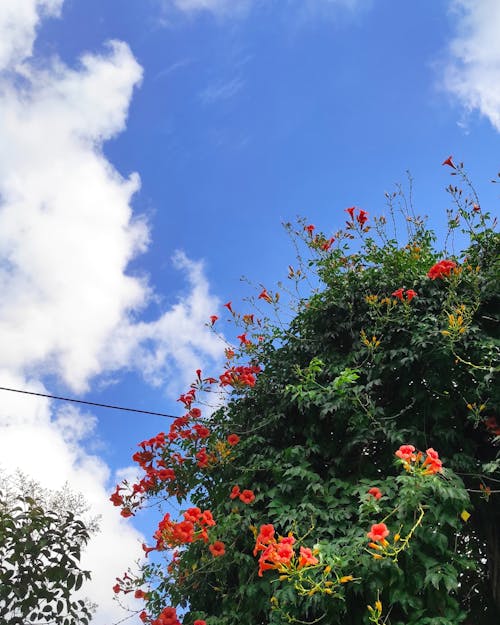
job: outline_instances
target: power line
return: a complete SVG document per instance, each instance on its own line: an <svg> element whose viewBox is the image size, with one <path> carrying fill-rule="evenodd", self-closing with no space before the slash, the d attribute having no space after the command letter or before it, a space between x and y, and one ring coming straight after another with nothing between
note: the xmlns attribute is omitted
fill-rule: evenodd
<svg viewBox="0 0 500 625"><path fill-rule="evenodd" d="M65 397L23 390L4 387L0 387L0 390L13 392L30 395L53 399L63 401L71 402L93 406L124 411L146 414L165 417L173 419L177 418L176 416L164 413L157 412L121 406L88 401Z"/></svg>

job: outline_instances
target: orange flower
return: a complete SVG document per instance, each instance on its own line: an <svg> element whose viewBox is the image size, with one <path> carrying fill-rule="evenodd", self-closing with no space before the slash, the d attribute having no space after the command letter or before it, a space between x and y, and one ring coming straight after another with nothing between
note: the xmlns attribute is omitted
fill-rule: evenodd
<svg viewBox="0 0 500 625"><path fill-rule="evenodd" d="M368 219L368 212L362 209L359 209L359 212L356 218L359 224L362 226L365 224Z"/></svg>
<svg viewBox="0 0 500 625"><path fill-rule="evenodd" d="M431 267L427 274L430 279L434 280L443 276L449 276L452 270L457 266L455 262L447 259L443 259L445 260L440 261Z"/></svg>
<svg viewBox="0 0 500 625"><path fill-rule="evenodd" d="M249 490L243 490L239 496L239 498L243 503L248 504L252 503L254 501L255 497L253 491Z"/></svg>
<svg viewBox="0 0 500 625"><path fill-rule="evenodd" d="M370 531L366 536L375 542L382 542L390 533L385 523L373 524Z"/></svg>
<svg viewBox="0 0 500 625"><path fill-rule="evenodd" d="M310 548L306 548L301 546L300 548L299 563L299 568L305 566L318 564L319 560L315 557L314 557Z"/></svg>
<svg viewBox="0 0 500 625"><path fill-rule="evenodd" d="M446 165L451 167L454 169L456 169L456 167L453 162L452 159L453 158L451 154L442 164L443 166Z"/></svg>
<svg viewBox="0 0 500 625"><path fill-rule="evenodd" d="M415 290L410 289L406 291L406 298L408 302L412 301L413 298L418 295L417 294Z"/></svg>
<svg viewBox="0 0 500 625"><path fill-rule="evenodd" d="M268 293L266 289L264 288L260 294L259 293L258 299L263 299L269 303L272 303L272 298Z"/></svg>
<svg viewBox="0 0 500 625"><path fill-rule="evenodd" d="M368 494L372 496L376 499L378 500L379 499L382 497L382 493L378 487L373 487L368 490Z"/></svg>
<svg viewBox="0 0 500 625"><path fill-rule="evenodd" d="M238 485L234 485L236 486L233 486L230 496L230 499L234 499L240 496L240 489Z"/></svg>
<svg viewBox="0 0 500 625"><path fill-rule="evenodd" d="M224 555L225 553L225 546L223 542L219 541L215 541L213 544L209 545L209 549L213 556L215 557L219 557Z"/></svg>
<svg viewBox="0 0 500 625"><path fill-rule="evenodd" d="M192 507L187 510L183 515L185 520L193 523L197 522L200 517L201 513L201 510L197 507Z"/></svg>
<svg viewBox="0 0 500 625"><path fill-rule="evenodd" d="M414 455L413 452L415 452L415 447L412 445L402 445L395 453L396 456L401 459L406 461L414 459Z"/></svg>

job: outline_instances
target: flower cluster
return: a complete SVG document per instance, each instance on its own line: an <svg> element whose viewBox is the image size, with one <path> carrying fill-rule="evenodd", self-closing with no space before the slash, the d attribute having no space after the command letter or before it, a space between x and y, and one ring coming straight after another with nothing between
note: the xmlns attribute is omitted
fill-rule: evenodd
<svg viewBox="0 0 500 625"><path fill-rule="evenodd" d="M243 503L248 504L252 503L255 499L255 495L253 491L248 489L241 491L238 485L234 485L232 489L230 496L231 499L239 498Z"/></svg>
<svg viewBox="0 0 500 625"><path fill-rule="evenodd" d="M236 389L240 389L246 386L253 387L256 382L256 376L261 370L258 365L249 365L245 366L234 366L227 369L220 375L220 384L222 387L227 386L231 386Z"/></svg>
<svg viewBox="0 0 500 625"><path fill-rule="evenodd" d="M147 548L149 552L153 549L159 551L163 551L166 549L201 540L206 543L209 541L208 528L217 525L212 515L211 511L207 510L203 512L198 507L191 507L183 514L184 520L175 523L170 517L168 512L160 522L156 531L153 536L157 542L155 548Z"/></svg>
<svg viewBox="0 0 500 625"><path fill-rule="evenodd" d="M362 209L357 208L353 206L344 210L347 212L351 218L352 222L348 222L348 227L352 227L354 220L355 219L359 224L362 228L368 219L368 212ZM357 211L357 215L355 217L355 211Z"/></svg>
<svg viewBox="0 0 500 625"><path fill-rule="evenodd" d="M406 301L411 302L414 297L417 296L417 292L412 289L409 289L405 291L403 288L398 289L392 293L392 296L396 298L401 301Z"/></svg>
<svg viewBox="0 0 500 625"><path fill-rule="evenodd" d="M376 559L381 559L387 557L396 560L400 552L406 549L415 530L421 523L425 513L423 507L419 505L420 514L411 529L402 540L399 531L392 537L392 545L387 539L391 532L384 521L393 513L390 513L382 522L373 524L367 535L369 541L367 551ZM427 476L442 473L442 462L439 458L439 454L432 448L428 448L424 454L413 446L407 444L402 446L394 453L408 473L417 476ZM382 495L378 488L373 487L367 492L378 500Z"/></svg>
<svg viewBox="0 0 500 625"><path fill-rule="evenodd" d="M431 267L428 272L427 275L430 279L434 280L438 278L442 278L444 276L449 276L452 270L456 268L457 264L453 261L445 259L445 260L440 261Z"/></svg>
<svg viewBox="0 0 500 625"><path fill-rule="evenodd" d="M298 557L294 550L295 539L292 533L285 537L280 536L276 540L274 526L271 524L261 526L259 533L256 538L256 544L253 553L255 557L260 552L262 552L259 558L259 569L258 574L261 578L264 571L274 569L283 574L289 573L291 569L299 570L307 566L315 566L319 561L315 556L310 548L300 547Z"/></svg>
<svg viewBox="0 0 500 625"><path fill-rule="evenodd" d="M327 252L331 247L335 241L335 237L331 237L328 239L324 236L320 234L316 234L313 238L313 232L315 229L315 225L309 224L311 225L304 226L304 230L308 232L310 239L308 243L310 247Z"/></svg>
<svg viewBox="0 0 500 625"><path fill-rule="evenodd" d="M417 451L413 445L402 445L395 453L396 457L401 460L405 470L413 474L430 475L438 473L442 473L442 462L439 458L439 453L432 448L428 448L425 453L425 457L421 451Z"/></svg>

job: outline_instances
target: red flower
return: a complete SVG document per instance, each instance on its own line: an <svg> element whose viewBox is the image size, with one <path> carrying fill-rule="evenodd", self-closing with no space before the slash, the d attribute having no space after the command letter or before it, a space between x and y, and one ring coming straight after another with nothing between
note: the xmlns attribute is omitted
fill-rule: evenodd
<svg viewBox="0 0 500 625"><path fill-rule="evenodd" d="M193 625L206 625L206 621L201 619L197 619L199 620L195 620Z"/></svg>
<svg viewBox="0 0 500 625"><path fill-rule="evenodd" d="M406 298L409 303L417 294L415 290L413 290L411 289L406 291Z"/></svg>
<svg viewBox="0 0 500 625"><path fill-rule="evenodd" d="M215 541L213 544L209 545L209 549L213 556L215 557L219 557L224 555L225 553L225 546L223 542L219 541Z"/></svg>
<svg viewBox="0 0 500 625"><path fill-rule="evenodd" d="M247 339L246 334L247 333L243 333L243 334L237 336L237 337L242 345L247 345L251 344L251 341Z"/></svg>
<svg viewBox="0 0 500 625"><path fill-rule="evenodd" d="M109 499L110 499L114 506L121 506L123 503L123 498L119 493L119 488L117 485L116 491L111 495Z"/></svg>
<svg viewBox="0 0 500 625"><path fill-rule="evenodd" d="M125 518L127 518L133 515L132 511L127 507L126 507L122 509L120 514Z"/></svg>
<svg viewBox="0 0 500 625"><path fill-rule="evenodd" d="M451 154L442 164L442 166L447 165L453 168L454 169L456 169L456 167L453 162L452 159L453 158Z"/></svg>
<svg viewBox="0 0 500 625"><path fill-rule="evenodd" d="M216 315L211 315L210 318L211 324L214 325L214 323L218 320L218 316Z"/></svg>
<svg viewBox="0 0 500 625"><path fill-rule="evenodd" d="M193 523L197 522L200 517L201 513L201 510L197 507L192 507L187 510L183 515L185 520Z"/></svg>
<svg viewBox="0 0 500 625"><path fill-rule="evenodd" d="M194 424L193 428L198 436L198 437L203 439L208 437L210 434L210 430L204 426L199 424Z"/></svg>
<svg viewBox="0 0 500 625"><path fill-rule="evenodd" d="M260 539L260 541L264 543L269 542L273 540L275 531L274 528L273 524L267 524L261 526L258 539Z"/></svg>
<svg viewBox="0 0 500 625"><path fill-rule="evenodd" d="M159 470L157 473L158 478L163 481L166 480L175 480L175 472L170 468L166 468Z"/></svg>
<svg viewBox="0 0 500 625"><path fill-rule="evenodd" d="M239 496L239 498L243 503L248 504L252 503L254 501L255 497L253 491L249 490L243 490Z"/></svg>
<svg viewBox="0 0 500 625"><path fill-rule="evenodd" d="M309 225L304 227L304 230L308 232L311 237L314 230L315 230L315 226L311 224Z"/></svg>
<svg viewBox="0 0 500 625"><path fill-rule="evenodd" d="M432 448L426 450L427 456L425 460L422 465L422 467L427 467L424 474L434 474L442 471L442 462L439 458L439 453Z"/></svg>
<svg viewBox="0 0 500 625"><path fill-rule="evenodd" d="M434 280L443 276L449 276L452 269L457 266L455 262L450 260L445 259L437 263L428 271L427 275L430 279Z"/></svg>
<svg viewBox="0 0 500 625"><path fill-rule="evenodd" d="M230 499L234 499L240 496L241 491L238 485L234 485L236 486L233 486L230 496Z"/></svg>
<svg viewBox="0 0 500 625"><path fill-rule="evenodd" d="M137 589L134 594L134 597L138 599L144 598L146 595L146 594L143 590L139 589Z"/></svg>
<svg viewBox="0 0 500 625"><path fill-rule="evenodd" d="M370 532L366 534L368 538L375 542L382 542L390 533L387 527L384 523L380 523L372 525Z"/></svg>
<svg viewBox="0 0 500 625"><path fill-rule="evenodd" d="M192 417L196 419L200 417L201 417L201 410L198 408L195 407L190 409L189 414Z"/></svg>
<svg viewBox="0 0 500 625"><path fill-rule="evenodd" d="M224 303L224 308L225 307L232 313L233 313L232 304L231 300L230 302L229 302L225 304Z"/></svg>
<svg viewBox="0 0 500 625"><path fill-rule="evenodd" d="M279 561L283 563L288 564L294 555L293 547L291 543L281 541L281 543L277 546L276 551Z"/></svg>
<svg viewBox="0 0 500 625"><path fill-rule="evenodd" d="M304 566L317 564L320 561L315 557L314 557L310 548L306 548L301 546L300 549L299 564L299 568L302 568Z"/></svg>
<svg viewBox="0 0 500 625"><path fill-rule="evenodd" d="M212 513L210 510L206 510L201 514L200 523L207 526L211 527L216 525L216 523L214 519L213 518Z"/></svg>
<svg viewBox="0 0 500 625"><path fill-rule="evenodd" d="M346 209L345 208L345 213L346 212L350 215L351 219L354 219L354 212L356 208L356 207L352 206L354 207L350 207Z"/></svg>
<svg viewBox="0 0 500 625"><path fill-rule="evenodd" d="M210 458L209 457L206 451L206 447L204 447L200 449L200 450L195 456L197 460L197 465L201 468L208 466Z"/></svg>
<svg viewBox="0 0 500 625"><path fill-rule="evenodd" d="M142 611L139 615L140 620L144 622L146 622L148 619L147 613L144 611Z"/></svg>
<svg viewBox="0 0 500 625"><path fill-rule="evenodd" d="M240 440L240 437L236 434L232 433L234 434L230 434L227 438L229 445L234 446L238 444Z"/></svg>
<svg viewBox="0 0 500 625"><path fill-rule="evenodd" d="M143 551L145 552L146 556L152 551L156 549L153 547L149 547L144 543L143 542L142 547Z"/></svg>
<svg viewBox="0 0 500 625"><path fill-rule="evenodd" d="M401 459L406 461L410 460L414 458L413 454L415 451L415 447L412 445L402 445L395 453L396 456Z"/></svg>
<svg viewBox="0 0 500 625"><path fill-rule="evenodd" d="M356 218L359 224L362 226L365 224L368 219L368 215L367 211L360 209L359 208L359 212Z"/></svg>
<svg viewBox="0 0 500 625"><path fill-rule="evenodd" d="M332 236L331 238L323 243L322 242L321 249L324 251L328 251L334 242L335 240Z"/></svg>
<svg viewBox="0 0 500 625"><path fill-rule="evenodd" d="M113 586L113 592L115 593L119 593L121 590L121 588L119 584L118 583Z"/></svg>
<svg viewBox="0 0 500 625"><path fill-rule="evenodd" d="M473 211L475 212L479 212L481 210L479 205L474 203L473 206Z"/></svg>
<svg viewBox="0 0 500 625"><path fill-rule="evenodd" d="M379 499L382 497L382 493L378 487L373 487L368 490L368 494L372 496L376 499L378 500Z"/></svg>
<svg viewBox="0 0 500 625"><path fill-rule="evenodd" d="M269 303L272 303L272 298L268 293L266 289L264 288L260 294L259 293L258 299L263 299Z"/></svg>
<svg viewBox="0 0 500 625"><path fill-rule="evenodd" d="M394 292L392 294L393 297L395 297L400 300L403 300L403 294L404 290L403 288L399 288Z"/></svg>
<svg viewBox="0 0 500 625"><path fill-rule="evenodd" d="M439 459L439 455L437 451L436 451L432 448L430 448L426 450L427 455L433 460L437 460Z"/></svg>

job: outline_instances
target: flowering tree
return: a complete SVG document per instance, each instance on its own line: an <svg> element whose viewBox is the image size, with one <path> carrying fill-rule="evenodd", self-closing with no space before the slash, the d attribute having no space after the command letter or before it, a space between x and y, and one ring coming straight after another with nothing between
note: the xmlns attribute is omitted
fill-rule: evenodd
<svg viewBox="0 0 500 625"><path fill-rule="evenodd" d="M0 473L0 622L9 625L24 625L28 622L43 625L50 623L61 625L88 625L94 608L87 600L74 598L74 594L90 576L90 572L81 570L79 565L81 550L88 540L90 533L96 529L95 520L85 524L79 517L86 507L81 499L65 489L55 492L45 490L38 484L21 475L15 477Z"/></svg>
<svg viewBox="0 0 500 625"><path fill-rule="evenodd" d="M290 232L301 239L311 254L288 273L296 292L313 275L319 286L295 302L294 318L286 325L280 321L280 293L262 289L252 313L238 313L229 301L226 306L230 319L242 327L238 346L226 349L226 369L216 377L204 377L199 370L191 388L179 398L186 411L167 431L141 443L134 457L144 474L138 484L119 484L111 499L124 516L134 515L150 500L176 500L182 509L177 517L165 513L150 543L143 546L147 559L138 572L117 578L116 594L132 592L145 604L137 610L142 621L154 625L203 625L244 625L294 623L424 625L454 625L465 622L498 623L500 612L500 478L498 406L498 274L499 240L488 212L482 209L472 187L470 197L454 184L448 188L455 205L449 216L450 233L461 226L469 240L463 253L435 250L435 236L409 208L405 215L407 234L403 242L390 233L402 194L388 195L388 216L371 219L365 210L348 207L346 227L329 238L305 222ZM200 409L207 391L228 390L227 402L206 419ZM450 159L444 162L466 184L466 173ZM220 322L214 314L209 321L215 329Z"/></svg>

